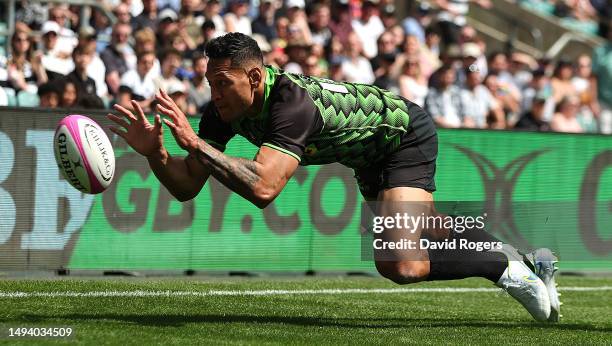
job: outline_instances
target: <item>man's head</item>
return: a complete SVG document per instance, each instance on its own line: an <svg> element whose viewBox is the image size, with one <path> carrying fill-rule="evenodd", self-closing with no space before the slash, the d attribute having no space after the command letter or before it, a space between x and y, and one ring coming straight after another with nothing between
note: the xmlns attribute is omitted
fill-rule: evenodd
<svg viewBox="0 0 612 346"><path fill-rule="evenodd" d="M75 65L75 69L80 73L86 72L87 66L91 63L92 57L93 52L89 50L87 45L79 45L75 47L72 53L72 57Z"/></svg>
<svg viewBox="0 0 612 346"><path fill-rule="evenodd" d="M138 74L142 77L146 76L153 67L154 66L156 57L154 51L144 51L138 53L137 58L137 70Z"/></svg>
<svg viewBox="0 0 612 346"><path fill-rule="evenodd" d="M439 80L440 90L444 90L451 86L455 81L456 75L455 71L452 66L448 65L443 65L440 69L440 75Z"/></svg>
<svg viewBox="0 0 612 346"><path fill-rule="evenodd" d="M169 78L175 75L177 70L181 65L181 53L177 50L173 48L167 48L161 53L160 57L161 73L164 78Z"/></svg>
<svg viewBox="0 0 612 346"><path fill-rule="evenodd" d="M211 88L212 99L223 120L227 122L231 121L258 110L253 110L256 92L263 90L263 84L265 76L263 61L263 55L255 40L248 36L240 33L230 33L207 42L205 51L209 59L206 76Z"/></svg>
<svg viewBox="0 0 612 346"><path fill-rule="evenodd" d="M192 66L194 74L199 77L204 77L207 70L207 60L206 56L200 53L195 53L192 57Z"/></svg>

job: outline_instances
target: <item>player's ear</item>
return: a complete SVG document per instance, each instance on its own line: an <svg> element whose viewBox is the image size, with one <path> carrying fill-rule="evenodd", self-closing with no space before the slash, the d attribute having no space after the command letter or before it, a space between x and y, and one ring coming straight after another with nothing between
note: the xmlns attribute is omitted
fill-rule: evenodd
<svg viewBox="0 0 612 346"><path fill-rule="evenodd" d="M253 67L248 73L249 80L250 84L253 88L258 88L263 79L263 75L262 70L258 67Z"/></svg>

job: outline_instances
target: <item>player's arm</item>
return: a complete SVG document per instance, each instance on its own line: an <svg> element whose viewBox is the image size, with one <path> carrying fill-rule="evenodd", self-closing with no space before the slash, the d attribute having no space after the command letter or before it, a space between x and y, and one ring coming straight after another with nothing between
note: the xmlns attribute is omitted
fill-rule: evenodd
<svg viewBox="0 0 612 346"><path fill-rule="evenodd" d="M264 208L275 199L295 172L299 163L294 156L267 146L262 146L253 160L228 156L207 143L200 138L190 155L196 158L207 171L223 184L260 208Z"/></svg>
<svg viewBox="0 0 612 346"><path fill-rule="evenodd" d="M148 162L150 167L157 178L168 190L176 199L182 202L192 199L199 193L210 175L210 172L196 160L193 156L189 155L186 157L174 157L169 154L165 148L161 148L159 151L147 157Z"/></svg>

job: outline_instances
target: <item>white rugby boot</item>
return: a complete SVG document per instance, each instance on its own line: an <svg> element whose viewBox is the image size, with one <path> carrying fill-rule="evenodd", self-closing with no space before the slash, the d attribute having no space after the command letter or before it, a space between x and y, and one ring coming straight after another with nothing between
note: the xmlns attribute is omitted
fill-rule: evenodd
<svg viewBox="0 0 612 346"><path fill-rule="evenodd" d="M525 259L529 261L532 265L535 273L544 283L547 289L551 306L551 312L548 321L551 322L558 322L561 316L560 311L560 307L562 303L559 298L560 294L557 290L557 285L555 281L555 273L558 269L557 265L558 259L552 252L552 251L546 248L541 248L532 252L525 254Z"/></svg>
<svg viewBox="0 0 612 346"><path fill-rule="evenodd" d="M547 321L550 315L551 307L549 296L546 286L542 280L532 272L524 262L522 256L511 246L507 244L503 244L501 250L489 250L504 253L508 259L508 266L496 284L499 287L503 288L506 292L520 303L532 316L536 320L542 322Z"/></svg>

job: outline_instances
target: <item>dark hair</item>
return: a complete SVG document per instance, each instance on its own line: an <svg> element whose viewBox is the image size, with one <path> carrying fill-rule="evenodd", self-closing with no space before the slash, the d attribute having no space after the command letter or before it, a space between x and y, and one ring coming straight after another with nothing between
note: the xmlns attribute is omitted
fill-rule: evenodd
<svg viewBox="0 0 612 346"><path fill-rule="evenodd" d="M43 84L38 87L38 89L37 93L39 97L41 97L46 94L55 93L59 96L61 94L61 90L59 88L58 82L54 81L50 81Z"/></svg>
<svg viewBox="0 0 612 346"><path fill-rule="evenodd" d="M180 58L182 58L182 56L181 52L176 49L172 47L171 47L163 50L160 55L160 62L162 62L166 60L169 56L174 55Z"/></svg>
<svg viewBox="0 0 612 346"><path fill-rule="evenodd" d="M193 53L191 58L193 66L196 62L202 59L206 59L206 56L200 52L198 51L194 53Z"/></svg>
<svg viewBox="0 0 612 346"><path fill-rule="evenodd" d="M205 51L206 55L211 59L224 59L229 58L233 67L242 66L248 62L254 62L261 66L263 65L263 55L256 41L252 37L237 32L233 32L213 39L206 44Z"/></svg>

